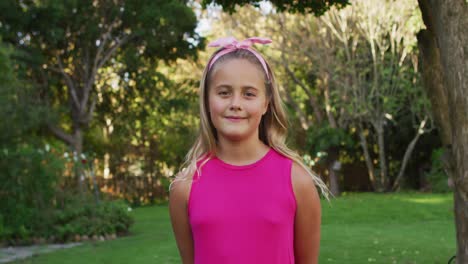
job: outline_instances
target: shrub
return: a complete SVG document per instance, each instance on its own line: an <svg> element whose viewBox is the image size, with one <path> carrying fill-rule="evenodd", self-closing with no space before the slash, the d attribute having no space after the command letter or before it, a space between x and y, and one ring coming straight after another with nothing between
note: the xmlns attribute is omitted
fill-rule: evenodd
<svg viewBox="0 0 468 264"><path fill-rule="evenodd" d="M3 222L3 217L0 213L0 241L4 239L3 238L5 235L5 228Z"/></svg>
<svg viewBox="0 0 468 264"><path fill-rule="evenodd" d="M90 198L81 199L79 198L68 202L63 209L56 211L54 227L56 238L60 241L67 241L71 239L76 235L86 235L90 237L94 235L98 236L102 235L117 234L122 235L128 233L130 226L134 223L134 219L130 214L128 205L122 201L102 201L97 203Z"/></svg>
<svg viewBox="0 0 468 264"><path fill-rule="evenodd" d="M426 175L427 180L430 184L432 192L441 193L451 192L451 190L448 186L448 177L444 170L443 165L441 158L444 152L444 148L440 148L433 150L431 159L432 163L431 169Z"/></svg>
<svg viewBox="0 0 468 264"><path fill-rule="evenodd" d="M47 149L40 149L31 145L21 145L7 149L5 147L0 153L0 181L3 183L0 187L0 198L1 202L0 213L3 217L2 221L4 227L7 231L3 233L2 238L8 240L29 240L33 234L43 235L49 231L52 223L51 218L54 206L55 191L57 182L63 171L64 163L49 146Z"/></svg>
<svg viewBox="0 0 468 264"><path fill-rule="evenodd" d="M110 201L104 200L97 204L93 196L74 193L70 190L60 191L59 180L64 170L64 159L57 153L63 153L50 147L39 149L29 145L24 145L15 149L11 148L7 150L0 151L0 180L2 184L0 188L0 241L4 241L8 244L28 244L39 238L47 238L58 241L70 241L77 235L85 235L90 236L94 235L123 234L127 233L133 221L126 204L120 201Z"/></svg>

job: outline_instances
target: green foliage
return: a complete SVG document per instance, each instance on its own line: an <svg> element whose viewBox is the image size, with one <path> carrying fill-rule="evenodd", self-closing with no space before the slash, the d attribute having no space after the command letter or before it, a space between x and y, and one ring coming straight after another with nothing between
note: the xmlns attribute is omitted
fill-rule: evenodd
<svg viewBox="0 0 468 264"><path fill-rule="evenodd" d="M0 120L0 183L0 202L0 240L12 243L26 243L31 241L33 237L46 237L54 235L58 237L66 237L72 232L78 233L89 232L98 234L119 233L126 232L131 221L126 214L127 207L114 203L104 203L95 209L90 210L98 220L93 222L94 218L87 218L79 217L61 226L56 226L55 213L57 190L64 171L65 161L63 157L64 146L58 143L44 144L40 136L41 127L47 122L47 109L39 104L36 99L35 90L33 86L18 78L14 63L11 57L18 54L12 47L0 43Z"/></svg>
<svg viewBox="0 0 468 264"><path fill-rule="evenodd" d="M0 83L1 85L10 84L14 82L15 81L14 74L10 59L10 55L12 52L12 48L7 46L2 43L4 42L0 42L0 72L2 73L0 76Z"/></svg>
<svg viewBox="0 0 468 264"><path fill-rule="evenodd" d="M178 94L170 90L176 85L166 85L165 76L155 70L160 62L172 63L178 58L196 58L198 48L204 45L203 39L194 31L197 23L193 10L187 5L187 1L145 0L134 1L114 0L95 1L91 0L77 1L42 0L40 1L1 1L0 8L9 11L0 13L0 34L7 42L25 51L17 59L26 63L21 69L27 80L41 87L40 99L42 104L50 106L56 118L48 124L56 136L74 148L81 151L82 139L75 135L83 132L84 138L93 140L88 144L84 142L84 151L102 154L114 151L108 144L113 139L101 131L110 125L108 120L114 124L117 140L111 142L127 154L142 146L151 147L161 140L158 136L162 133L166 116L186 106L186 100L176 96ZM142 124L149 124L150 129L135 130L138 121ZM173 98L167 100L163 94L168 90ZM116 116L125 113L129 113L119 120ZM86 133L88 126L92 128L91 135ZM97 146L96 150L86 150L90 146ZM124 130L126 134L118 133L118 129ZM97 115L99 122L92 122ZM180 135L172 131L168 132L172 135ZM127 145L129 138L132 146ZM173 142L182 142L176 138ZM175 130L181 126L177 124Z"/></svg>
<svg viewBox="0 0 468 264"><path fill-rule="evenodd" d="M6 234L5 225L4 227L3 217L1 213L0 216L0 242Z"/></svg>
<svg viewBox="0 0 468 264"><path fill-rule="evenodd" d="M318 16L322 14L333 6L343 7L349 4L349 0L327 0L305 1L292 1L274 0L269 1L276 6L279 11L283 11L305 13L313 13ZM223 9L228 11L232 13L235 9L236 5L242 5L251 4L257 7L264 1L258 0L238 0L234 1L226 0L203 0L202 3L205 8L208 4L215 3L221 5Z"/></svg>
<svg viewBox="0 0 468 264"><path fill-rule="evenodd" d="M72 196L67 200L64 208L56 211L54 219L53 235L60 241L66 241L71 239L76 235L86 235L90 237L94 235L123 234L127 234L130 227L134 222L133 218L126 203L122 201L102 201L97 204L91 198L81 199L77 196Z"/></svg>
<svg viewBox="0 0 468 264"><path fill-rule="evenodd" d="M332 128L327 125L319 127L312 127L307 130L307 149L316 152L325 151L330 148L339 147L351 147L355 145L355 143L352 138L346 130L338 128Z"/></svg>
<svg viewBox="0 0 468 264"><path fill-rule="evenodd" d="M59 203L64 205L56 208L54 204L50 204L47 208L29 205L21 202L12 205L8 200L4 205L0 215L6 215L4 224L0 216L0 240L16 244L26 244L32 242L33 237L41 237L46 238L50 241L59 242L72 241L76 235L96 236L113 234L122 235L127 234L134 220L131 214L131 210L125 202L121 201L102 201L96 204L92 197L85 197L75 194L67 194L63 201Z"/></svg>
<svg viewBox="0 0 468 264"><path fill-rule="evenodd" d="M0 200L1 202L0 213L3 217L3 223L6 230L4 237L8 239L18 238L16 239L26 240L30 238L31 234L43 234L47 233L50 227L52 210L54 206L55 191L57 188L58 182L64 170L64 160L60 157L60 153L46 144L46 148L39 148L33 145L23 145L16 148L3 148L0 152L0 183Z"/></svg>
<svg viewBox="0 0 468 264"><path fill-rule="evenodd" d="M168 76L174 73L163 74L160 72L169 69L161 65L157 68L149 67L139 73L128 74L127 80L120 83L121 89L109 89L102 91L103 103L97 106L96 111L99 114L96 119L93 139L91 143L93 149L98 149L101 154L107 152L112 154L112 158L120 163L126 155L131 163L137 158L146 157L143 162L147 172L153 174L155 169L159 174L160 164L156 164L156 157L170 166L175 166L180 163L193 138L187 135L194 134L193 122L197 108L197 94L191 85L174 81ZM99 136L104 127L108 127L107 120L112 120L113 131L107 135ZM133 150L138 150L139 155L135 156Z"/></svg>
<svg viewBox="0 0 468 264"><path fill-rule="evenodd" d="M159 65L167 64L170 70L175 70L171 65L178 58L196 58L198 48L204 46L204 40L194 31L197 23L194 11L187 5L187 1L146 0L132 1L89 0L77 1L42 0L21 2L8 0L0 2L0 36L8 43L23 51L15 56L16 70L28 83L25 87L34 85L38 93L34 93L32 88L25 92L29 97L20 97L27 103L19 105L1 104L2 122L0 126L2 143L19 138L14 130L8 129L10 125L31 124L21 131L22 135L29 138L39 127L44 133L46 121L48 126L61 129L68 137L58 137L74 147L76 128L82 129L84 141L83 151L96 153L100 159L107 153L111 153L109 165L113 175L117 171L126 174L134 172L116 170L118 166L129 168L130 165L141 164L140 169L153 176L158 176L164 167L179 165L191 138L186 136L194 131L191 125L192 120L186 121L197 97L192 86L173 82L169 77L172 71L161 73ZM11 68L4 70L0 64L0 72L10 73L1 76L14 76L10 61L0 60ZM46 112L41 110L40 105L47 105L54 114L54 118L45 120ZM15 87L9 87L11 92L8 96L17 98ZM30 124L22 120L38 121ZM20 116L24 111L29 116ZM77 103L75 97L82 101Z"/></svg>
<svg viewBox="0 0 468 264"><path fill-rule="evenodd" d="M445 172L441 158L444 152L444 148L433 149L431 160L432 162L431 170L425 175L430 184L432 192L441 193L451 192L452 191L448 186L448 177Z"/></svg>
<svg viewBox="0 0 468 264"><path fill-rule="evenodd" d="M41 1L2 1L0 8L5 11L0 16L1 25L0 32L8 42L26 45L42 53L42 60L50 56L54 57L57 50L61 50L78 58L96 54L99 44L95 41L100 39L104 29L111 24L112 30L108 33L117 36L127 33L131 34L132 45L127 47L134 52L125 53L125 47L121 52L129 56L134 57L174 59L189 54L194 54L196 47L187 39L192 38L196 39L200 38L194 33L196 18L192 10L185 5L184 1L145 0L135 1L113 1L109 0L99 1L85 0L79 1L43 0Z"/></svg>
<svg viewBox="0 0 468 264"><path fill-rule="evenodd" d="M0 121L0 172L0 199L1 203L0 212L2 216L0 238L9 238L28 239L32 233L41 233L46 231L50 222L50 216L57 183L64 169L64 162L57 148L43 142L39 137L41 128L47 120L46 113L46 108L38 106L34 87L19 79L14 68L19 65L14 65L11 57L18 54L13 48L0 42Z"/></svg>
<svg viewBox="0 0 468 264"><path fill-rule="evenodd" d="M356 148L356 143L351 136L345 129L337 128L332 128L327 125L319 127L311 127L306 132L306 142L305 146L307 151L311 156L307 155L304 157L304 161L311 166L317 165L316 163L328 165L336 160L340 160L342 162L347 160L341 157L345 150Z"/></svg>
<svg viewBox="0 0 468 264"><path fill-rule="evenodd" d="M10 45L4 44L0 39L0 121L0 147L4 148L14 146L25 141L31 141L40 128L47 120L47 109L38 105L37 99L38 95L33 86L18 78L17 74L13 68L16 66L11 58L20 54Z"/></svg>

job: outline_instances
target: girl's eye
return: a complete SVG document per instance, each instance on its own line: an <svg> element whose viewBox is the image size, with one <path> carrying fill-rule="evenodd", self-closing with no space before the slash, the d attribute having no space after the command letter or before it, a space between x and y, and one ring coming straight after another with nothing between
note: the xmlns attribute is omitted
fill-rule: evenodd
<svg viewBox="0 0 468 264"><path fill-rule="evenodd" d="M231 92L227 91L219 91L217 94L221 96L227 96L231 94ZM257 95L254 93L250 92L246 92L243 94L247 97L254 97Z"/></svg>

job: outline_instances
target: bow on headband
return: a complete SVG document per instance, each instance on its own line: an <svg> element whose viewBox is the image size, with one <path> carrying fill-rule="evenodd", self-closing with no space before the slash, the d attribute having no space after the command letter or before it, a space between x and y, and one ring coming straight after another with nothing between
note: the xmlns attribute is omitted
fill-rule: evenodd
<svg viewBox="0 0 468 264"><path fill-rule="evenodd" d="M265 61L261 55L255 50L251 46L256 43L261 44L268 44L272 42L270 39L257 37L253 37L243 40L239 42L233 37L228 37L224 38L221 38L209 43L208 46L211 47L222 47L222 50L215 55L211 60L208 66L209 70L215 62L217 60L222 56L226 54L234 51L238 49L244 49L250 51L259 61L264 69L267 76L269 78L267 65Z"/></svg>

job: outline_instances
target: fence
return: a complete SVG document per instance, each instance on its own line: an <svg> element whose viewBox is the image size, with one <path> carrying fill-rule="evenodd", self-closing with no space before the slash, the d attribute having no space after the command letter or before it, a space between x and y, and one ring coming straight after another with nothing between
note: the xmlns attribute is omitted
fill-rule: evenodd
<svg viewBox="0 0 468 264"><path fill-rule="evenodd" d="M121 176L117 177L111 178L96 177L96 183L101 194L114 198L125 199L134 206L150 204L154 204L165 203L168 199L169 178L161 176L157 177L133 176ZM72 189L77 187L77 181L75 177L65 177L62 188L65 190ZM93 190L94 184L92 178L88 177L85 180L88 190Z"/></svg>

